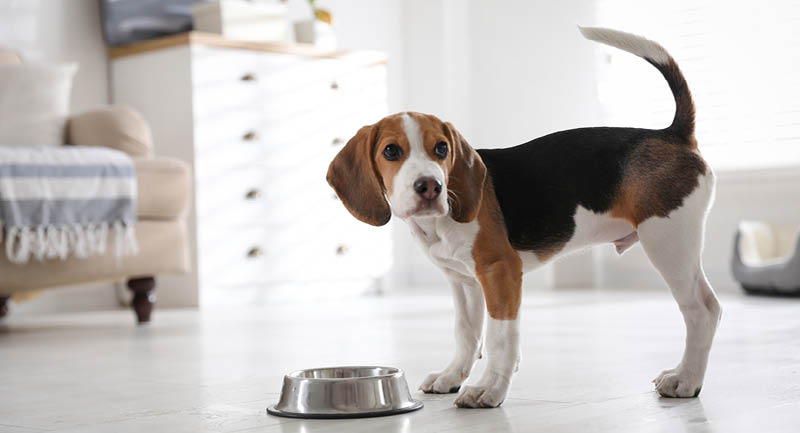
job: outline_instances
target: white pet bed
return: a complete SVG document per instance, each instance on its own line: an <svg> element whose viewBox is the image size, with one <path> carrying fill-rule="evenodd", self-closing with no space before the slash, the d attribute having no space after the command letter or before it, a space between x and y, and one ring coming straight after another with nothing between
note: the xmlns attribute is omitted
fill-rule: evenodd
<svg viewBox="0 0 800 433"><path fill-rule="evenodd" d="M747 292L752 293L794 296L800 296L800 225L782 225L748 221L740 223L736 236L732 265L734 278L738 281Z"/></svg>

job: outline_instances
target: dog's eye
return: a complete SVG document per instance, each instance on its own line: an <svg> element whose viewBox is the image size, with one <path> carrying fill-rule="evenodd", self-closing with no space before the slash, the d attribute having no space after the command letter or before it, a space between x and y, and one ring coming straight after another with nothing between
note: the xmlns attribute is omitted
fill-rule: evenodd
<svg viewBox="0 0 800 433"><path fill-rule="evenodd" d="M448 146L446 142L442 141L436 144L433 150L434 154L441 159L443 159L447 156L448 152Z"/></svg>
<svg viewBox="0 0 800 433"><path fill-rule="evenodd" d="M382 153L385 159L390 161L394 161L399 159L402 154L402 150L398 145L394 144L388 144L384 149Z"/></svg>

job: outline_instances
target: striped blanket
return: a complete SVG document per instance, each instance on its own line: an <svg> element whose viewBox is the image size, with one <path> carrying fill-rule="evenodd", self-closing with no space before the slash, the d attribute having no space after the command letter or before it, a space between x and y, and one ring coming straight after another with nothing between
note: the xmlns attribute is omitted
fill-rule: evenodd
<svg viewBox="0 0 800 433"><path fill-rule="evenodd" d="M105 253L111 235L117 258L137 253L134 229L136 218L136 185L135 170L131 159L122 152L105 148L68 146L60 147L16 147L0 146L0 243L4 242L4 249L9 261L18 264L26 264L32 256L39 261L56 258L65 259L71 255L82 258Z"/></svg>

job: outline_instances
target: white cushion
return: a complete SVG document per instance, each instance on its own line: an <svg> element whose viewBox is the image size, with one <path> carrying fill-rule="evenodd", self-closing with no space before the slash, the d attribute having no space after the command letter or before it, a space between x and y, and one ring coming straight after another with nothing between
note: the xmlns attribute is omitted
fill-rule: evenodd
<svg viewBox="0 0 800 433"><path fill-rule="evenodd" d="M0 145L64 145L64 131L68 114L72 81L77 69L77 64L57 64L32 63L16 65L0 65Z"/></svg>
<svg viewBox="0 0 800 433"><path fill-rule="evenodd" d="M795 224L791 225L771 224L755 221L742 221L739 225L740 238L738 247L743 263L749 266L760 266L785 261L793 255L797 239L800 234L800 226Z"/></svg>

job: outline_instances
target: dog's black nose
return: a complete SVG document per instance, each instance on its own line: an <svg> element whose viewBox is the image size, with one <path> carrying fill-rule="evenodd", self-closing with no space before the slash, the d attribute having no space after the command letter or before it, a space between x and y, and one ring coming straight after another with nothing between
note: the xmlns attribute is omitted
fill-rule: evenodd
<svg viewBox="0 0 800 433"><path fill-rule="evenodd" d="M438 180L432 177L423 177L416 180L413 185L414 189L423 199L431 201L437 198L441 192L442 188L442 183Z"/></svg>

